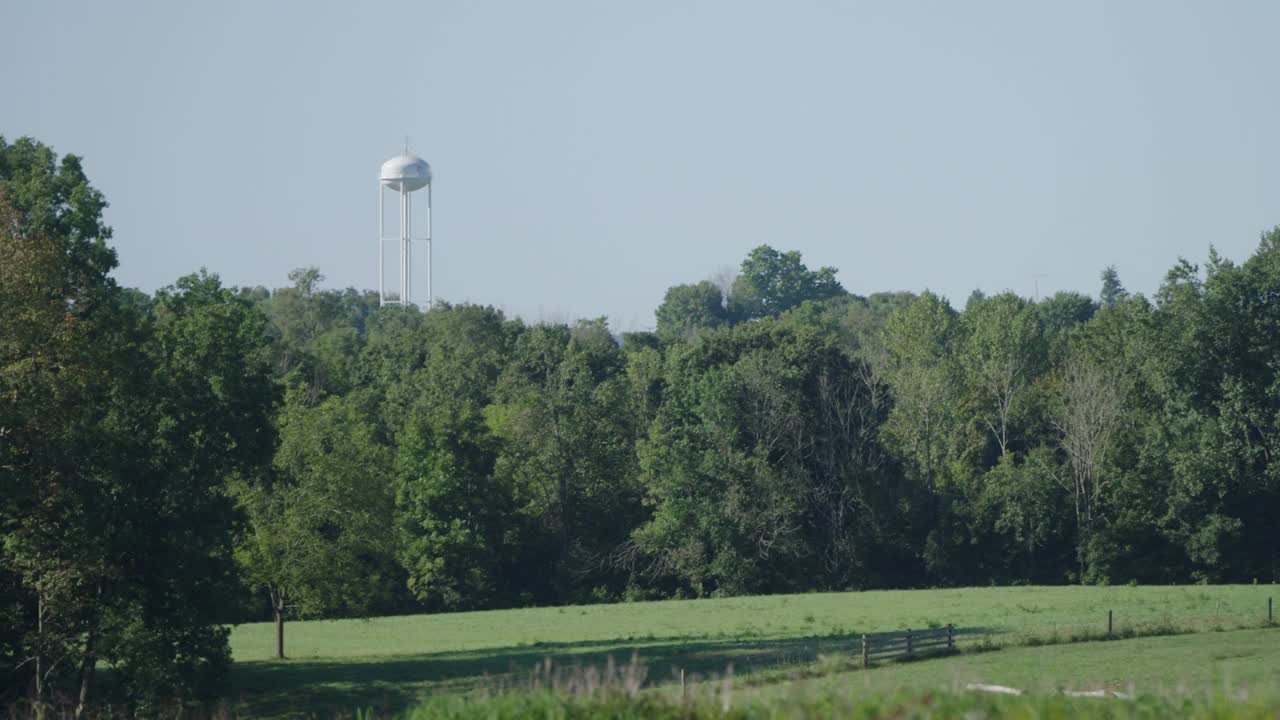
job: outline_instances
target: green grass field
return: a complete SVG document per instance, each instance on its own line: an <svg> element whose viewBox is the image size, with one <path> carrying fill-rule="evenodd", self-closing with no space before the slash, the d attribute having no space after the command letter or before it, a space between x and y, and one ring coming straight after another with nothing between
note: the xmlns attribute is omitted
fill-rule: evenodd
<svg viewBox="0 0 1280 720"><path fill-rule="evenodd" d="M611 656L623 662L634 654L647 666L649 685L670 682L683 668L691 678L723 674L731 663L742 693L767 695L802 687L825 688L849 684L888 693L901 687L946 688L960 682L982 681L1038 688L1130 685L1159 692L1181 686L1200 692L1223 680L1255 687L1276 687L1280 665L1280 632L1233 629L1256 627L1266 620L1267 596L1280 595L1272 586L1180 586L1176 587L1063 587L992 588L816 594L568 607L351 620L288 623L286 633L287 661L272 661L274 628L266 623L237 626L232 632L234 705L241 714L273 715L349 713L360 706L393 713L436 694L521 683L546 657L563 666L603 664ZM961 628L983 628L988 640L1010 649L859 670L849 656L860 633L940 625L950 622ZM1097 643L1020 647L1031 641L1105 632L1108 609L1114 611L1116 630L1204 632L1200 634Z"/></svg>
<svg viewBox="0 0 1280 720"><path fill-rule="evenodd" d="M1208 690L1270 697L1280 694L1280 632L1275 629L1255 629L1140 638L1110 642L1089 642L1033 647L1020 647L907 663L890 663L867 672L837 671L816 679L792 681L786 689L773 685L762 686L762 693L789 692L798 689L857 688L886 693L903 687L919 690L955 691L970 683L998 684L1037 693L1106 689L1139 694L1203 696Z"/></svg>

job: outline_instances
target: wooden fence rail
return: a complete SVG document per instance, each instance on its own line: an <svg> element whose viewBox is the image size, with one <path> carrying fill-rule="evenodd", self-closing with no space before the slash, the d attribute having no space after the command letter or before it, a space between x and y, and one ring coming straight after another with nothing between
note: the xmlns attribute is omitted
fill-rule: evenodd
<svg viewBox="0 0 1280 720"><path fill-rule="evenodd" d="M903 631L866 635L862 635L862 666L867 667L873 662L881 660L895 659L936 652L953 651L955 647L955 627L949 624L943 627L921 630L908 629Z"/></svg>

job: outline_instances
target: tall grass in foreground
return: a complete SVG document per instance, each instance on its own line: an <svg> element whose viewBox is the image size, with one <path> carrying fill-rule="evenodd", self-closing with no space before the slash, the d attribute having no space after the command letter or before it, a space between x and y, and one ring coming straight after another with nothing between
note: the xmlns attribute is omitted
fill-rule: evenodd
<svg viewBox="0 0 1280 720"><path fill-rule="evenodd" d="M732 665L722 675L694 684L644 690L645 669L634 656L625 666L611 662L602 668L575 666L557 667L548 660L517 682L494 683L472 694L439 696L404 713L405 720L498 720L535 717L550 720L573 720L584 718L710 720L816 718L894 718L909 720L916 718L1003 718L1049 720L1060 718L1240 718L1280 718L1280 696L1250 697L1246 692L1223 690L1199 694L1089 697L1068 697L1054 694L998 695L961 689L933 691L911 690L882 691L847 688L798 688L793 692L763 697L744 693L733 681Z"/></svg>
<svg viewBox="0 0 1280 720"><path fill-rule="evenodd" d="M454 697L436 699L412 709L404 716L410 720L499 720L536 717L551 720L654 718L660 720L735 720L807 718L896 718L901 720L950 718L1052 720L1071 718L1126 719L1273 719L1280 715L1280 703L1228 699L1222 696L1189 701L1144 696L1133 701L1110 698L1072 698L1052 696L1001 696L973 693L962 693L862 695L831 692L735 704L705 697L683 701L660 695L629 696L622 693L608 693L591 697L575 697L549 691L542 691L469 699Z"/></svg>

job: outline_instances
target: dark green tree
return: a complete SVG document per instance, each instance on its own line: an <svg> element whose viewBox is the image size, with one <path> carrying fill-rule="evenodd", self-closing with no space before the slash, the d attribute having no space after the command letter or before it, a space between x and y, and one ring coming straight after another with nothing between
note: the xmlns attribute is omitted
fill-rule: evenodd
<svg viewBox="0 0 1280 720"><path fill-rule="evenodd" d="M707 335L698 344L668 350L661 403L638 450L652 517L633 534L643 569L697 595L794 590L805 588L866 586L888 578L885 569L901 558L893 548L892 502L885 504L887 464L878 443L878 428L888 407L874 372L841 350L833 320L815 311L748 323Z"/></svg>
<svg viewBox="0 0 1280 720"><path fill-rule="evenodd" d="M493 472L502 445L490 426L486 412L493 402L497 379L510 360L521 326L508 321L492 307L439 305L426 316L427 360L411 379L414 398L403 429L397 435L395 482L398 526L400 534L399 557L408 573L408 588L428 609L473 609L508 603L512 588L505 584L502 571L514 508L513 490Z"/></svg>
<svg viewBox="0 0 1280 720"><path fill-rule="evenodd" d="M894 407L885 427L893 448L918 482L933 493L948 474L948 461L956 455L961 415L960 370L956 347L959 341L960 329L956 314L942 297L926 291L906 309L891 318L884 330L888 359L886 377L894 395Z"/></svg>
<svg viewBox="0 0 1280 720"><path fill-rule="evenodd" d="M98 214L105 203L87 183L74 157L57 164L51 150L23 139L0 152L5 175L0 181L0 244L6 261L0 271L0 388L3 437L0 441L0 526L5 584L14 593L5 604L14 620L19 681L30 680L38 707L54 692L76 696L83 712L98 661L110 662L136 711L147 712L158 702L210 697L229 660L225 629L218 625L218 604L231 586L231 507L221 488L227 475L251 472L272 446L269 418L273 395L266 369L260 319L206 276L183 281L152 304L118 288L108 274L115 261Z"/></svg>
<svg viewBox="0 0 1280 720"><path fill-rule="evenodd" d="M13 693L21 686L30 687L38 710L54 691L87 696L92 671L98 661L104 609L100 598L108 583L124 574L110 554L121 547L108 541L110 498L123 480L117 461L128 443L108 425L118 379L132 376L143 358L128 349L136 327L120 327L112 316L116 287L106 274L115 256L69 235L47 235L59 231L59 223L21 213L9 200L12 185L35 184L28 176L38 176L47 184L58 184L51 153L40 150L41 164L3 152L8 178L0 188L0 305L0 428L0 528L6 614L4 677ZM70 213L64 201L50 197L51 214ZM40 201L28 193L28 208Z"/></svg>
<svg viewBox="0 0 1280 720"><path fill-rule="evenodd" d="M825 266L813 272L805 266L798 251L780 252L765 244L752 250L741 266L739 275L733 284L729 299L729 309L737 318L746 319L777 315L806 301L818 301L842 295L845 291L835 277L837 269Z"/></svg>
<svg viewBox="0 0 1280 720"><path fill-rule="evenodd" d="M1280 385L1275 360L1280 350L1280 313L1276 290L1280 285L1280 228L1264 234L1255 253L1239 266L1212 253L1202 275L1197 267L1183 261L1170 272L1158 295L1154 316L1155 334L1148 351L1150 380L1163 413L1168 477L1166 515L1161 522L1169 538L1181 548L1195 578L1214 581L1272 579L1280 575L1280 561L1274 552L1257 551L1268 546L1268 519L1280 506L1280 473L1274 460L1280 441L1280 404L1275 397Z"/></svg>
<svg viewBox="0 0 1280 720"><path fill-rule="evenodd" d="M288 274L293 286L278 289L268 297L258 299L259 304L270 317L276 373L289 385L304 388L307 401L313 403L328 395L339 395L350 391L356 381L356 363L362 348L368 319L376 306L376 296L349 288L345 291L325 290L320 287L325 278L316 267L294 269Z"/></svg>
<svg viewBox="0 0 1280 720"><path fill-rule="evenodd" d="M1008 453L1012 434L1016 433L1018 422L1023 419L1034 381L1044 367L1044 343L1039 319L1032 305L1009 292L969 304L963 314L964 336L959 352L959 361L973 413L998 446L1000 456Z"/></svg>
<svg viewBox="0 0 1280 720"><path fill-rule="evenodd" d="M982 532L991 532L1001 537L1001 542L990 549L988 572L997 580L1016 579L1050 583L1062 583L1071 555L1063 556L1062 550L1070 546L1070 532L1073 521L1065 510L1071 503L1063 484L1066 473L1052 448L1041 446L1033 449L1020 461L1011 453L1002 455L996 465L983 478L980 495L975 501L975 515Z"/></svg>
<svg viewBox="0 0 1280 720"><path fill-rule="evenodd" d="M499 384L498 404L490 410L490 422L503 444L494 472L514 489L519 514L524 520L526 566L536 561L555 571L528 578L529 586L565 599L577 596L612 551L624 541L640 509L628 423L626 383L622 373L624 357L602 319L581 322L572 328L561 325L541 325L530 328L517 341L514 359Z"/></svg>
<svg viewBox="0 0 1280 720"><path fill-rule="evenodd" d="M1045 336L1046 350L1055 365L1059 366L1064 363L1067 355L1070 335L1078 327L1089 321L1098 309L1096 303L1086 295L1076 292L1061 291L1051 297L1041 300L1036 307Z"/></svg>
<svg viewBox="0 0 1280 720"><path fill-rule="evenodd" d="M1102 307L1111 307L1122 301L1128 296L1128 292L1121 283L1118 272L1113 264L1104 269L1101 274L1101 289L1099 297L1099 302Z"/></svg>
<svg viewBox="0 0 1280 720"><path fill-rule="evenodd" d="M692 337L703 331L725 325L730 320L720 288L709 280L690 285L677 285L668 289L663 301L656 311L656 332L663 339L669 341Z"/></svg>
<svg viewBox="0 0 1280 720"><path fill-rule="evenodd" d="M120 498L115 509L120 520L129 517L128 549L118 553L130 582L118 582L108 589L114 607L103 633L104 657L116 665L118 678L137 702L150 708L193 694L210 698L218 689L218 675L228 664L224 610L236 585L232 547L233 505L225 490L228 479L257 475L270 460L275 441L271 420L278 394L271 376L264 319L249 302L221 286L216 276L201 273L183 278L158 293L152 305L146 350L150 360L145 387L132 387L134 444L123 452L136 464L128 483L132 494Z"/></svg>
<svg viewBox="0 0 1280 720"><path fill-rule="evenodd" d="M243 484L236 490L248 520L237 555L247 580L268 596L276 626L277 657L285 657L284 624L288 616L312 617L329 612L363 614L393 590L393 498L389 479L390 451L376 441L373 425L345 400L334 397L311 407L302 396L303 389L290 392L280 423L281 440L270 483Z"/></svg>

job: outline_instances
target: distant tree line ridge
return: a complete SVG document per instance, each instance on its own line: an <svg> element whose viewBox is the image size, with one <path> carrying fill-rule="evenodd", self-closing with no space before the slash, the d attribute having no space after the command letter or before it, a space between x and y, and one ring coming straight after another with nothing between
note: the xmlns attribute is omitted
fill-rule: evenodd
<svg viewBox="0 0 1280 720"><path fill-rule="evenodd" d="M317 269L297 270L283 289L229 288L203 270L151 295L117 286L102 196L86 180L79 161L28 139L0 140L0 679L5 696L90 702L98 664L113 667L116 690L139 712L171 700L212 698L230 662L224 623L275 618L284 652L284 619L759 593L1001 583L1276 582L1280 566L1280 229L1270 231L1242 265L1211 254L1202 268L1180 259L1153 298L1126 292L1113 268L1104 271L1099 299L1067 291L1042 300L975 293L960 312L932 292L854 295L839 285L834 268L808 269L799 253L756 247L731 282L672 286L656 313L656 331L613 336L604 320L529 325L486 306L440 304L432 311L377 307L376 292L323 289Z"/></svg>

